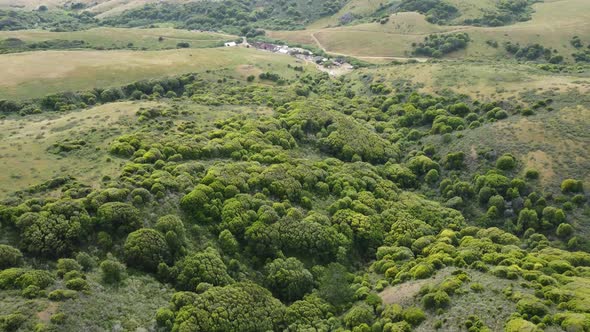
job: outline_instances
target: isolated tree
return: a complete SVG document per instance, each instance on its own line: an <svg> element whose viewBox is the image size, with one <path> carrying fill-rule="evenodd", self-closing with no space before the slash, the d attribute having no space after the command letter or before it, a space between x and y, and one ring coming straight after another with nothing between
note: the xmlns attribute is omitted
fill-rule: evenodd
<svg viewBox="0 0 590 332"><path fill-rule="evenodd" d="M100 264L101 275L103 282L110 284L116 284L120 282L125 278L126 274L126 269L125 265L121 263L115 258L109 254L107 258L103 261Z"/></svg>
<svg viewBox="0 0 590 332"><path fill-rule="evenodd" d="M574 229L571 225L566 223L562 223L561 225L560 223L556 230L556 235L561 238L564 239L566 239L570 237L574 233Z"/></svg>
<svg viewBox="0 0 590 332"><path fill-rule="evenodd" d="M582 181L573 179L565 179L561 184L561 191L564 193L578 193L583 192L583 185Z"/></svg>
<svg viewBox="0 0 590 332"><path fill-rule="evenodd" d="M451 153L447 154L444 161L444 165L446 169L455 170L459 170L463 168L464 166L465 155L464 153L460 151L460 152Z"/></svg>
<svg viewBox="0 0 590 332"><path fill-rule="evenodd" d="M516 165L516 160L512 155L508 154L504 154L499 158L498 159L496 163L496 167L499 169L506 171L514 169Z"/></svg>
<svg viewBox="0 0 590 332"><path fill-rule="evenodd" d="M525 208L525 209L521 210L518 217L518 225L519 229L524 230L531 228L538 230L539 228L539 221L537 213L535 210Z"/></svg>

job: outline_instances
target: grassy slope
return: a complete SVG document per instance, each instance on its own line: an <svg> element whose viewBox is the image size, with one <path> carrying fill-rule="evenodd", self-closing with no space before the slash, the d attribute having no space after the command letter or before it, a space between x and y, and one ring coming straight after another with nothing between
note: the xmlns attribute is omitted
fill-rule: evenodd
<svg viewBox="0 0 590 332"><path fill-rule="evenodd" d="M0 8L4 9L5 8L14 8L33 9L37 9L41 5L46 5L47 7L54 8L63 4L65 2L62 0L0 0Z"/></svg>
<svg viewBox="0 0 590 332"><path fill-rule="evenodd" d="M189 49L162 51L53 51L0 55L0 67L5 68L0 85L0 99L13 99L42 97L50 93L71 90L84 90L100 87L114 86L145 79L190 72L226 69L230 73L235 73L245 76L263 71L270 71L278 73L288 78L295 76L296 72L287 68L288 65L300 65L294 57L280 55L244 48L218 48L214 49Z"/></svg>
<svg viewBox="0 0 590 332"><path fill-rule="evenodd" d="M572 74L553 74L525 64L495 63L443 62L441 63L409 64L357 71L353 75L361 76L366 74L379 78L385 82L394 82L407 81L412 85L422 87L418 90L427 93L437 93L446 89L481 100L506 100L514 103L526 96L543 94L556 100L554 112L542 112L530 117L512 117L506 121L484 126L465 133L465 137L454 140L452 144L445 146L440 138L433 138L433 143L443 148L442 155L448 152L463 151L468 156L480 148L487 146L501 153L510 152L520 157L520 163L541 171L541 184L546 187L558 188L562 180L568 177L584 179L586 183L590 182L590 176L586 170L590 167L590 138L587 130L590 126L590 101L586 98L581 98L590 92L590 73Z"/></svg>
<svg viewBox="0 0 590 332"><path fill-rule="evenodd" d="M118 174L120 167L119 162L107 162L108 153L106 149L111 140L133 127L130 121L140 106L154 106L156 103L115 103L77 112L56 116L40 115L33 120L9 119L0 121L2 140L0 144L1 166L9 171L3 173L0 177L1 188L0 196L4 196L9 192L22 189L58 176L69 174L86 183L98 183L104 175L114 176ZM97 150L90 148L74 152L65 157L46 151L53 143L60 142L67 138L76 139L83 139L95 146Z"/></svg>
<svg viewBox="0 0 590 332"><path fill-rule="evenodd" d="M356 71L353 75L361 75L368 74L380 77L387 82L406 80L421 87L420 92L433 93L447 89L476 98L487 99L512 99L529 90L541 91L551 91L563 93L571 89L579 90L582 94L590 91L590 73L570 74L556 74L541 70L532 65L508 63L449 62L441 62L437 63L407 64Z"/></svg>
<svg viewBox="0 0 590 332"><path fill-rule="evenodd" d="M477 157L476 151L484 150L488 148L496 151L500 154L510 153L517 157L524 168L534 168L540 172L539 184L543 188L551 188L556 194L561 182L566 178L575 178L584 180L590 184L590 174L586 171L590 166L590 136L587 130L590 126L590 109L586 103L585 107L567 107L557 111L550 112L542 111L536 115L527 117L519 116L514 116L504 121L488 124L473 130L465 131L462 138L453 140L450 144L443 143L440 136L429 137L427 142L435 144L441 148L440 154L444 155L449 152L463 151L468 158L468 165L475 165Z"/></svg>
<svg viewBox="0 0 590 332"><path fill-rule="evenodd" d="M503 325L506 320L515 309L515 304L502 294L502 290L512 284L516 290L525 293L531 293L531 291L518 286L516 282L496 277L470 269L465 269L471 278L471 282L466 282L452 298L450 306L440 314L436 314L434 310L430 311L427 320L418 326L414 331L427 332L437 330L434 325L438 321L443 321L440 331L460 331L467 317L471 315L478 315L492 331L502 331ZM458 269L454 267L448 267L442 269L428 279L412 280L394 286L390 286L378 294L386 304L397 303L405 307L415 305L421 307L419 291L423 287L436 285L440 283ZM484 291L477 293L469 288L474 283L478 283L484 286Z"/></svg>
<svg viewBox="0 0 590 332"><path fill-rule="evenodd" d="M582 37L590 35L590 2L583 0L560 0L558 1L548 1L534 5L535 12L532 20L505 27L472 29L469 33L474 41L467 49L464 54L458 53L459 56L463 55L467 57L478 58L484 56L492 56L503 55L504 51L500 47L497 51L484 43L491 38L501 43L508 41L517 42L522 44L537 43L556 49L562 56L569 57L574 50L569 42L573 36L578 35Z"/></svg>
<svg viewBox="0 0 590 332"><path fill-rule="evenodd" d="M339 12L331 16L323 18L309 25L308 28L311 29L321 28L338 25L340 22L340 17L348 13L358 16L362 16L369 15L376 11L383 2L382 0L350 0Z"/></svg>
<svg viewBox="0 0 590 332"><path fill-rule="evenodd" d="M126 10L137 8L149 3L156 3L161 1L155 0L101 0L100 3L89 8L89 11L97 15L98 18L103 18L105 17L119 14ZM172 0L166 2L189 2L194 0ZM91 1L87 0L88 2L92 3Z"/></svg>
<svg viewBox="0 0 590 332"><path fill-rule="evenodd" d="M535 13L530 21L503 27L439 26L430 24L424 20L424 16L414 13L400 13L392 16L387 24L374 23L332 28L318 29L310 29L302 31L278 31L269 33L272 37L282 39L313 44L317 40L327 51L361 57L401 57L408 56L411 52L411 42L421 42L425 36L431 33L461 31L468 32L474 41L466 50L455 54L456 57L477 58L485 57L494 58L504 54L502 48L495 49L486 45L486 41L492 39L501 43L509 40L523 44L532 43L540 43L547 47L556 48L563 56L569 56L573 49L569 43L570 38L576 35L584 36L590 34L590 2L583 0L560 0L534 4Z"/></svg>
<svg viewBox="0 0 590 332"><path fill-rule="evenodd" d="M149 3L159 2L156 0L78 0L74 1L64 0L0 0L0 8L20 8L32 10L33 9L37 9L40 5L44 5L51 9L55 8L59 8L72 3L82 3L86 5L85 9L93 13L98 14L98 17L102 17L119 13L125 10L142 6ZM185 2L193 0L168 0L167 1Z"/></svg>
<svg viewBox="0 0 590 332"><path fill-rule="evenodd" d="M273 38L308 44L317 44L329 52L362 57L401 57L409 55L411 51L411 43L419 41L426 35L430 33L445 31L450 29L431 24L425 21L422 15L415 13L400 13L392 15L389 22L383 25L376 23L367 23L358 25L323 29L312 29L297 31L272 31L267 34Z"/></svg>
<svg viewBox="0 0 590 332"><path fill-rule="evenodd" d="M451 23L456 22L462 22L468 19L474 19L482 17L486 11L494 11L496 8L497 0L467 0L469 1L461 0L447 0L445 1L459 9L460 15L454 19Z"/></svg>
<svg viewBox="0 0 590 332"><path fill-rule="evenodd" d="M60 331L98 331L117 330L116 325L119 330L132 331L151 328L155 325L154 318L154 312L160 307L167 304L174 291L168 286L160 283L150 276L133 275L126 279L122 285L117 287L103 285L100 279L100 273L97 271L87 274L91 290L90 294L79 293L79 297L73 300L58 302L51 301L46 298L40 298L28 300L18 295L16 291L0 291L0 315L9 314L17 310L32 318L17 331L33 331L35 321L49 325L51 316L58 312L66 314L66 320L60 327Z"/></svg>
<svg viewBox="0 0 590 332"><path fill-rule="evenodd" d="M96 28L94 29L70 32L53 32L38 30L0 31L0 40L10 38L17 38L27 42L37 42L49 40L82 40L92 47L112 48L113 47L125 47L131 42L135 48L145 48L151 50L155 50L171 48L176 48L177 43L182 42L187 42L194 48L214 47L225 41L231 40L235 40L237 36L213 33L197 32L167 28L143 29L107 28ZM163 37L163 41L159 41L159 37Z"/></svg>
<svg viewBox="0 0 590 332"><path fill-rule="evenodd" d="M22 119L14 118L0 120L0 166L8 171L0 173L0 198L5 197L8 193L24 189L32 185L41 183L55 177L69 175L86 184L98 186L103 176L115 176L119 174L121 166L117 159L111 161L112 156L108 154L108 144L116 138L135 129L139 124L135 115L140 108L169 107L173 102L119 102L98 106L80 111L57 115L47 113ZM211 126L215 121L239 114L256 112L260 110L243 107L209 107L192 104L179 104L183 109L189 111L191 119L200 119L196 122ZM87 147L64 154L55 154L47 151L54 143L62 142L66 139L87 141Z"/></svg>

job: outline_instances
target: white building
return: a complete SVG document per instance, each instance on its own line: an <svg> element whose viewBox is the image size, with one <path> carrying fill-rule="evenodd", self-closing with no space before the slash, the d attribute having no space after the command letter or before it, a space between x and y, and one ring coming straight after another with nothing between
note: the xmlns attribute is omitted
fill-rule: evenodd
<svg viewBox="0 0 590 332"><path fill-rule="evenodd" d="M237 46L237 43L235 42L227 42L223 44L226 46L224 47L233 47Z"/></svg>

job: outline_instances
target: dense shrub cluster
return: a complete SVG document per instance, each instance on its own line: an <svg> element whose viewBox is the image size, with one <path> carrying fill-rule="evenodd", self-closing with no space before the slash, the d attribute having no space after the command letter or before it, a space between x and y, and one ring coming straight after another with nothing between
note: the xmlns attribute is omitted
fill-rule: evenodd
<svg viewBox="0 0 590 332"><path fill-rule="evenodd" d="M403 0L398 7L398 11L415 11L424 14L428 22L439 24L443 24L447 22L460 14L458 8L442 0Z"/></svg>
<svg viewBox="0 0 590 332"><path fill-rule="evenodd" d="M485 103L455 95L435 96L399 91L389 81L376 77L332 80L323 74L303 74L296 83L310 94L297 94L294 86L264 85L190 75L108 89L92 95L106 101L128 96L159 95L179 91L178 99L209 107L216 112L234 106L273 108L273 115L235 115L210 124L196 123L190 110L176 104L143 108L136 113L137 126L111 142L109 152L122 163L120 176L106 178L98 188L86 187L69 178L57 179L11 197L0 205L0 223L13 236L11 245L0 245L0 287L28 298L47 296L53 301L80 301L105 287L134 287L138 275L147 273L178 291L154 316L163 331L298 330L408 331L449 310L467 291L489 296L489 289L471 279L482 276L517 285L496 296L513 303L516 313L507 323L507 329L542 323L568 326L586 302L571 289L584 288L590 259L588 253L571 251L588 245L577 233L576 217L587 203L582 181L567 178L560 188L540 188L539 172L524 169L517 151L464 150L460 145L447 146L448 142L483 124L503 120L515 111L508 102ZM389 303L379 292L417 278L428 284L405 306ZM463 317L460 324L484 331L485 321L476 317ZM44 97L45 107L54 109L60 98ZM98 278L85 278L97 267Z"/></svg>
<svg viewBox="0 0 590 332"><path fill-rule="evenodd" d="M507 52L512 55L518 59L531 60L543 60L553 64L557 64L563 62L564 59L562 55L557 54L557 51L543 46L539 44L531 44L524 46L519 45L521 44L508 42L504 44L504 46Z"/></svg>
<svg viewBox="0 0 590 332"><path fill-rule="evenodd" d="M467 46L470 41L469 35L466 33L453 33L451 34L434 34L426 37L423 43L415 45L414 54L420 56L426 56L438 58L455 51L463 49Z"/></svg>
<svg viewBox="0 0 590 332"><path fill-rule="evenodd" d="M439 24L454 24L458 23L467 25L484 26L501 26L530 20L533 11L532 6L537 0L504 0L495 2L495 8L486 8L480 17L466 19L461 22L457 22L457 18L462 14L459 9L452 4L443 0L403 0L398 4L394 4L392 9L395 11L415 11L425 15L427 20L432 23ZM375 14L382 14L384 9L380 9Z"/></svg>
<svg viewBox="0 0 590 332"><path fill-rule="evenodd" d="M116 16L104 19L101 24L108 25L129 26L133 27L140 26L148 26L155 23L174 23L179 28L206 30L221 30L237 34L243 34L249 37L254 37L259 34L257 28L280 30L286 30L303 29L305 25L325 16L332 15L342 8L346 2L341 0L335 1L316 1L312 2L300 1L291 1L271 2L260 0L251 1L239 0L232 0L221 3L214 1L203 1L180 4L161 3L130 10Z"/></svg>
<svg viewBox="0 0 590 332"><path fill-rule="evenodd" d="M17 10L0 10L0 31L32 29L45 29L56 32L79 30L85 28L96 26L98 21L90 14L86 12L78 13L67 13L59 11L47 11L39 10L35 11Z"/></svg>

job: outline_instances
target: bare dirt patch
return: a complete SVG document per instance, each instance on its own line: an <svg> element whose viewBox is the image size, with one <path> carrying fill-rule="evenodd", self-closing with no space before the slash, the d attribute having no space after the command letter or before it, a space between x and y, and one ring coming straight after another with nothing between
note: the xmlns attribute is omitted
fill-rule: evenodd
<svg viewBox="0 0 590 332"><path fill-rule="evenodd" d="M46 309L36 314L39 320L44 323L48 323L49 322L52 315L56 313L60 305L56 302L49 302L49 303Z"/></svg>
<svg viewBox="0 0 590 332"><path fill-rule="evenodd" d="M414 280L390 287L387 288L380 293L379 294L385 304L391 304L395 303L403 305L411 302L423 286L429 284L437 283L451 274L454 268L446 268L441 270L434 276L428 279L418 280Z"/></svg>

